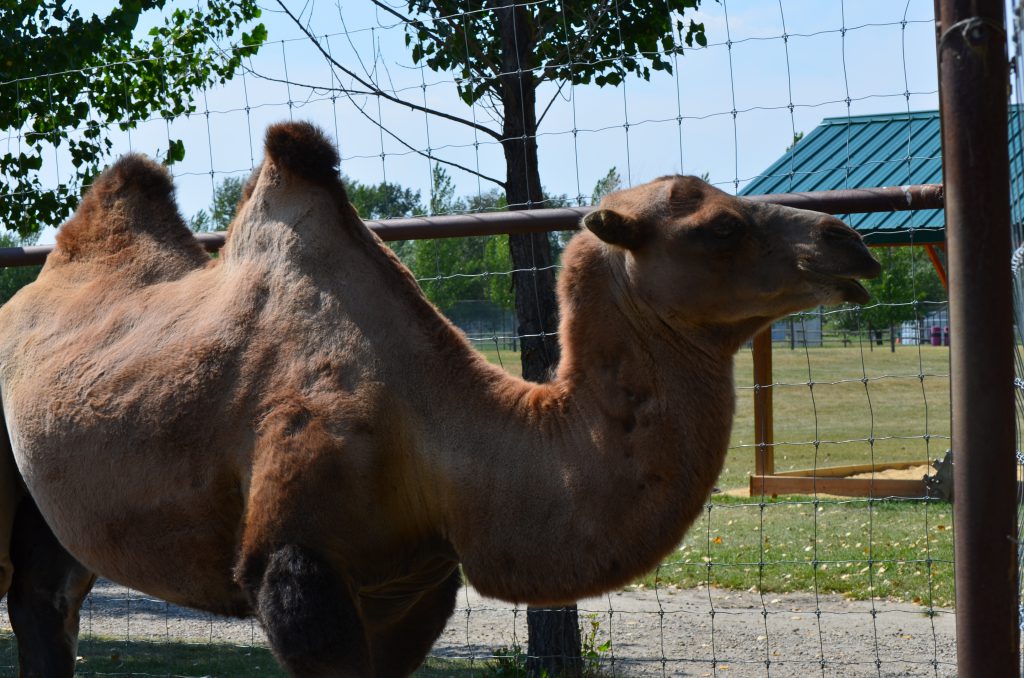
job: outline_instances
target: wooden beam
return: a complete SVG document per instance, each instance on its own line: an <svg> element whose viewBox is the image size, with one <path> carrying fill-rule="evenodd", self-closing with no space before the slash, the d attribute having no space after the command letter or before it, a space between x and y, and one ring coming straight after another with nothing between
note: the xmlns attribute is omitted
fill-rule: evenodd
<svg viewBox="0 0 1024 678"><path fill-rule="evenodd" d="M780 472L773 474L759 474L792 477L816 476L821 477L841 477L881 471L906 469L924 465L930 466L929 460L917 461L881 462L873 464L866 464L845 466L823 467L815 469L803 469Z"/></svg>
<svg viewBox="0 0 1024 678"><path fill-rule="evenodd" d="M927 491L923 480L894 479L844 478L813 476L750 476L750 496L766 495L771 496L790 494L810 495L825 494L841 496L882 498L887 497L918 498L927 496Z"/></svg>

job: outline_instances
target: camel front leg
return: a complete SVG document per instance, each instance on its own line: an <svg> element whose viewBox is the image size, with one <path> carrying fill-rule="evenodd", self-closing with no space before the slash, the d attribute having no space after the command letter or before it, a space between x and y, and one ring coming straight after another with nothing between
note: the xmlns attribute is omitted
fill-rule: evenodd
<svg viewBox="0 0 1024 678"><path fill-rule="evenodd" d="M74 675L78 644L79 614L83 602L95 582L96 576L80 564L62 547L40 514L33 500L27 495L19 504L14 523L12 555L16 570L8 597L10 619L17 639L21 678L70 678Z"/></svg>
<svg viewBox="0 0 1024 678"><path fill-rule="evenodd" d="M13 458L5 457L0 457L0 599L10 590L13 574L13 564L10 553L15 517L15 511L20 496L17 480L17 471L13 463Z"/></svg>
<svg viewBox="0 0 1024 678"><path fill-rule="evenodd" d="M23 493L8 436L6 430L0 430L0 599L7 593L11 585L13 570L13 565L10 555L10 550L17 505ZM0 426L4 425L2 413L0 413Z"/></svg>

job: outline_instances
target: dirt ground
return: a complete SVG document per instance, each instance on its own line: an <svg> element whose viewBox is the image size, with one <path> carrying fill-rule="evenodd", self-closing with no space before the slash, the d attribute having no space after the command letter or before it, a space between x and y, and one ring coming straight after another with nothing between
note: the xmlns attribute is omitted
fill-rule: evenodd
<svg viewBox="0 0 1024 678"><path fill-rule="evenodd" d="M586 629L598 622L594 648L611 639L611 648L599 653L607 675L636 676L806 677L810 676L851 677L955 676L955 619L951 610L935 610L932 616L913 604L849 601L837 595L775 594L698 589L621 592L579 603L580 615ZM263 633L252 621L220 619L150 599L108 582L99 582L83 612L82 633L127 639L200 643L265 644ZM500 647L527 646L526 610L481 597L469 588L459 595L459 606L433 651L434 656L487 659ZM10 629L5 604L0 604L0 628Z"/></svg>

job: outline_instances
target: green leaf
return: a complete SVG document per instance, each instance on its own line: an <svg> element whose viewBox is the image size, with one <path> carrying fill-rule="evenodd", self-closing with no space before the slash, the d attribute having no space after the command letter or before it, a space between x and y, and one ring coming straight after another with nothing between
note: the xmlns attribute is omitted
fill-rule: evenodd
<svg viewBox="0 0 1024 678"><path fill-rule="evenodd" d="M185 148L182 140L178 139L179 140L170 140L167 155L166 164L170 165L183 160L185 156Z"/></svg>

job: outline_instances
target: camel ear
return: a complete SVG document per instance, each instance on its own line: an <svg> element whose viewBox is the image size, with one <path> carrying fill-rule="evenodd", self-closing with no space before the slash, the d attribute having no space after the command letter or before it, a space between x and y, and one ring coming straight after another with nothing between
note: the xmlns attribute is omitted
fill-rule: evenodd
<svg viewBox="0 0 1024 678"><path fill-rule="evenodd" d="M647 239L648 231L640 221L627 215L608 209L599 209L587 214L583 220L583 225L605 242L629 249L634 249L638 247Z"/></svg>

